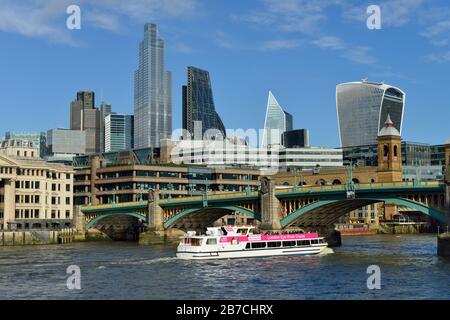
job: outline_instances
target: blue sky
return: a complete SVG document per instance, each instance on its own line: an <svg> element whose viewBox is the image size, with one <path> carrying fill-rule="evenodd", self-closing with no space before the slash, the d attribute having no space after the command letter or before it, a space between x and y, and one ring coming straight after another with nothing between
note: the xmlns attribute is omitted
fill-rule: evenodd
<svg viewBox="0 0 450 320"><path fill-rule="evenodd" d="M126 0L78 0L0 0L0 137L6 131L44 130L69 126L69 104L78 90L95 90L98 104L102 98L112 104L115 112L133 114L133 73L137 66L138 44L143 36L144 22L157 23L166 42L166 68L173 72L173 128L181 128L181 86L186 80L186 66L193 65L210 71L216 107L227 128L259 129L263 126L268 90L272 91L283 108L294 116L294 128L310 128L310 144L334 147L339 145L334 86L339 83L367 78L371 81L382 81L399 87L407 93L403 133L404 140L438 144L445 143L450 136L450 4L446 1L406 0L375 1L339 0L259 0L237 1L215 0ZM66 7L77 3L81 9L81 30L66 30ZM369 30L366 26L368 4L380 4L382 30Z"/></svg>

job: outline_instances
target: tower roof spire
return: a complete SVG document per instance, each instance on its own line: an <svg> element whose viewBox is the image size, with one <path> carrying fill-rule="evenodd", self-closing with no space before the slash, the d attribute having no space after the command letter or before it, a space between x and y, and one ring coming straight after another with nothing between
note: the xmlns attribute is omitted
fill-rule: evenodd
<svg viewBox="0 0 450 320"><path fill-rule="evenodd" d="M385 122L385 127L382 128L379 133L378 136L400 136L400 134L398 130L394 127L394 124L391 118L389 113L388 112L387 118Z"/></svg>

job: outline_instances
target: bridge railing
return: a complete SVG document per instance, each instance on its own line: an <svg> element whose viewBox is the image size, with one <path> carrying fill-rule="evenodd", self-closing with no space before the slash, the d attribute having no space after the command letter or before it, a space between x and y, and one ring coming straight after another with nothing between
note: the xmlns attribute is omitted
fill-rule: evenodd
<svg viewBox="0 0 450 320"><path fill-rule="evenodd" d="M408 187L436 187L440 185L440 181L425 181L421 182L399 181L394 181L392 182L379 182L359 183L355 183L354 186L356 190L369 189L376 189L397 187L401 188ZM315 185L292 187L284 187L276 190L277 194L297 192L322 191L345 190L346 184L341 184L339 185Z"/></svg>
<svg viewBox="0 0 450 320"><path fill-rule="evenodd" d="M250 196L257 196L258 192L253 191L255 192L228 192L211 194L207 194L208 200L220 199L233 198L243 197ZM203 200L203 195L198 196L181 197L169 199L163 199L159 200L159 203L172 203L188 201L199 201Z"/></svg>

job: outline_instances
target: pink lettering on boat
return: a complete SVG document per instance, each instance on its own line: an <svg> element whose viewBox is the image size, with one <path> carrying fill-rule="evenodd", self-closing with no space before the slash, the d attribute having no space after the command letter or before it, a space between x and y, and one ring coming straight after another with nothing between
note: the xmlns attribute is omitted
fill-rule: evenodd
<svg viewBox="0 0 450 320"><path fill-rule="evenodd" d="M291 240L314 239L318 238L320 236L316 233L306 233L304 234L286 234L264 235L260 235L238 236L226 236L220 237L219 243L228 243L233 241L233 239L237 239L235 241L241 242L266 241L274 241Z"/></svg>

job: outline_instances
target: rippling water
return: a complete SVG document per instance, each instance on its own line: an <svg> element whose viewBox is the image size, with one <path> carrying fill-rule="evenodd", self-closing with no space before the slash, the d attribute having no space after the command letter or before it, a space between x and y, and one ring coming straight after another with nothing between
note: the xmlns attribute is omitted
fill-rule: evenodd
<svg viewBox="0 0 450 320"><path fill-rule="evenodd" d="M172 246L149 247L130 243L81 243L56 246L0 247L0 299L177 299L392 299L450 299L450 260L436 257L436 237L431 235L416 235L351 237L344 238L342 247L334 249L334 253L305 257L288 257L210 261L181 261L174 258L176 248ZM66 286L66 268L70 265L78 265L81 269L81 290L68 290ZM366 285L367 277L366 270L369 265L378 265L381 269L381 290L368 290Z"/></svg>

